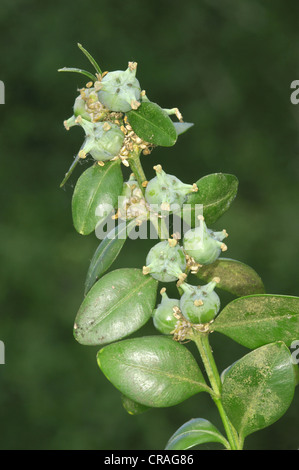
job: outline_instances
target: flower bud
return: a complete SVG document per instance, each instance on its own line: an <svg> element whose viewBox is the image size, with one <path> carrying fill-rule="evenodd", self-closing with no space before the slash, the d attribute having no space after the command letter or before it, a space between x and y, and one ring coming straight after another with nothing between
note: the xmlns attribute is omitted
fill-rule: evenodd
<svg viewBox="0 0 299 470"><path fill-rule="evenodd" d="M162 298L161 302L153 312L153 321L155 328L159 331L164 334L171 334L175 327L177 322L177 320L174 315L173 307L179 307L180 300L176 299L170 299L163 288L161 291Z"/></svg>
<svg viewBox="0 0 299 470"><path fill-rule="evenodd" d="M199 226L186 232L183 242L185 252L190 256L198 263L205 265L213 263L220 255L222 251L227 251L227 246L221 241L228 236L227 232L224 230L220 232L215 232L207 228L203 216L199 216Z"/></svg>
<svg viewBox="0 0 299 470"><path fill-rule="evenodd" d="M158 165L154 168L156 172L156 176L148 182L145 193L146 201L150 204L158 205L162 209L168 207L170 211L172 206L177 208L182 206L186 199L187 194L197 190L196 185L183 184L176 176L167 174L163 171L161 165Z"/></svg>
<svg viewBox="0 0 299 470"><path fill-rule="evenodd" d="M129 66L126 71L115 71L107 73L102 79L99 85L98 97L100 102L111 111L120 112L127 112L132 109L136 109L141 104L139 103L141 90L139 82L136 78L136 63L129 63Z"/></svg>
<svg viewBox="0 0 299 470"><path fill-rule="evenodd" d="M167 241L162 241L153 246L149 252L146 259L146 265L143 269L144 274L150 273L154 279L164 282L171 282L185 278L184 271L186 267L186 261L184 253L181 247L177 244L174 246Z"/></svg>
<svg viewBox="0 0 299 470"><path fill-rule="evenodd" d="M194 286L184 283L180 286L184 292L180 300L180 309L185 318L191 322L196 324L201 323L207 323L214 319L220 309L220 300L218 295L213 291L219 280L219 278L215 278L214 280L203 286Z"/></svg>

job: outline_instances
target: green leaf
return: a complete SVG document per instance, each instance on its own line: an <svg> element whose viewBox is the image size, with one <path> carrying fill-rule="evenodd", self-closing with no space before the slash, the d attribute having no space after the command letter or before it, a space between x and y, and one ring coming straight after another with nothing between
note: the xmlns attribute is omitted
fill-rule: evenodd
<svg viewBox="0 0 299 470"><path fill-rule="evenodd" d="M265 294L263 295L253 295L239 298L229 303L220 313L212 325L212 329L229 337L244 346L253 349L266 344L281 340L289 347L294 340L299 339L299 297Z"/></svg>
<svg viewBox="0 0 299 470"><path fill-rule="evenodd" d="M194 126L194 123L184 122L173 122L173 124L176 130L177 136L178 136L184 133L189 129Z"/></svg>
<svg viewBox="0 0 299 470"><path fill-rule="evenodd" d="M259 275L249 266L241 262L227 258L220 258L210 265L202 266L197 273L197 277L205 282L210 282L215 277L219 277L221 281L217 284L217 288L220 288L238 297L248 295L265 293L265 289L262 281Z"/></svg>
<svg viewBox="0 0 299 470"><path fill-rule="evenodd" d="M221 443L228 449L230 449L230 445L225 438L212 423L205 419L200 418L192 419L184 424L172 435L167 444L165 450L185 450L201 444L213 442L217 442Z"/></svg>
<svg viewBox="0 0 299 470"><path fill-rule="evenodd" d="M124 395L122 393L121 401L122 399L122 404L125 410L131 415L137 415L141 414L150 409L150 407L146 406L136 402L137 401L132 400Z"/></svg>
<svg viewBox="0 0 299 470"><path fill-rule="evenodd" d="M121 339L136 331L148 321L152 314L156 302L157 286L157 282L150 276L143 276L141 269L129 268L123 268L111 272L105 275L98 281L93 286L85 298L80 307L75 320L74 331L74 335L76 339L80 344L89 345L99 345L104 344Z"/></svg>
<svg viewBox="0 0 299 470"><path fill-rule="evenodd" d="M195 205L203 204L203 214L206 224L209 225L217 221L229 208L236 196L238 188L238 180L234 175L219 173L207 175L197 181L198 191L191 194L187 197L186 204L190 205L189 211L185 209L184 219L187 214L191 219L191 226L194 227L196 222L195 218L197 214Z"/></svg>
<svg viewBox="0 0 299 470"><path fill-rule="evenodd" d="M131 228L136 225L136 221L135 220L128 222L122 222L109 232L106 237L102 240L94 254L89 267L85 283L85 296L95 282L106 272L115 260L120 252L126 240Z"/></svg>
<svg viewBox="0 0 299 470"><path fill-rule="evenodd" d="M123 177L119 162L107 162L103 167L96 164L85 170L79 178L75 187L72 200L72 212L74 227L81 235L88 235L94 230L97 224L105 220L108 214L101 216L96 214L97 207L101 204L112 207L116 207L118 200L118 196L122 193L123 183Z"/></svg>
<svg viewBox="0 0 299 470"><path fill-rule="evenodd" d="M165 146L173 146L177 139L177 133L174 124L165 111L155 103L151 102L143 102L137 110L132 110L127 113L127 116L129 123L134 131L141 139L154 145Z"/></svg>
<svg viewBox="0 0 299 470"><path fill-rule="evenodd" d="M59 71L57 72L69 72L78 73L87 76L90 80L94 81L93 82L97 80L96 76L89 72L85 70L77 68L73 68L65 67L57 70Z"/></svg>
<svg viewBox="0 0 299 470"><path fill-rule="evenodd" d="M241 441L248 435L256 431L264 428L270 425L276 421L286 412L292 401L294 393L295 383L295 377L290 353L286 345L282 342L276 342L257 349L246 355L234 364L226 373L224 379L222 393L222 402L228 417L240 435Z"/></svg>
<svg viewBox="0 0 299 470"><path fill-rule="evenodd" d="M166 407L175 405L200 392L208 389L197 363L187 348L169 338L162 336L148 336L139 338L130 339L108 345L99 351L97 357L99 367L110 382L119 390L129 398L141 404L152 407Z"/></svg>
<svg viewBox="0 0 299 470"><path fill-rule="evenodd" d="M78 44L79 49L83 52L95 69L98 74L102 74L102 72L99 66L95 60L91 55L82 45L78 43L77 46Z"/></svg>

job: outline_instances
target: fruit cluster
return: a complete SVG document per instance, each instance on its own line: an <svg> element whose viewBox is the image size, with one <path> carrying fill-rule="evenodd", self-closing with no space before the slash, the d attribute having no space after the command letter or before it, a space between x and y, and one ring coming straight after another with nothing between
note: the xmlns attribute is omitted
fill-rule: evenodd
<svg viewBox="0 0 299 470"><path fill-rule="evenodd" d="M192 324L204 324L213 321L220 309L220 299L214 290L221 279L217 277L207 284L202 286L194 286L186 282L187 277L191 266L197 265L197 269L204 265L213 263L227 247L222 241L227 235L226 231L214 232L206 227L204 218L200 216L198 226L186 232L183 239L183 245L180 246L178 240L174 238L160 242L153 246L147 255L146 264L143 269L144 275L151 274L154 279L163 282L177 281L178 288L182 294L180 300L168 298L164 287L161 292L163 300L153 313L154 326L161 332L165 334L173 333L178 321L178 312L186 320Z"/></svg>

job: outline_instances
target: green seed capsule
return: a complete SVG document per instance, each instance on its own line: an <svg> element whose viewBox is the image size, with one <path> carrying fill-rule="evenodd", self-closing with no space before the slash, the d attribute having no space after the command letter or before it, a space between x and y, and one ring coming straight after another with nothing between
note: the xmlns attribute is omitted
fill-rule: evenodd
<svg viewBox="0 0 299 470"><path fill-rule="evenodd" d="M73 109L75 118L76 117L80 116L83 118L88 121L91 121L91 117L89 113L87 112L86 107L86 103L80 94L76 99L74 105Z"/></svg>
<svg viewBox="0 0 299 470"><path fill-rule="evenodd" d="M171 210L171 205L174 209L182 207L186 199L186 197L190 192L197 191L196 185L183 184L176 176L167 174L163 171L160 164L153 168L156 170L156 176L148 182L145 194L146 201L150 204L158 205L162 209Z"/></svg>
<svg viewBox="0 0 299 470"><path fill-rule="evenodd" d="M220 232L214 232L207 228L203 217L199 217L199 226L186 232L183 243L184 248L186 253L193 258L198 263L205 265L213 263L220 255L222 251L227 251L227 246L221 241L228 236L226 231L224 230Z"/></svg>
<svg viewBox="0 0 299 470"><path fill-rule="evenodd" d="M174 314L173 307L179 307L180 301L177 299L170 299L167 295L163 288L161 291L162 299L161 303L156 308L153 313L153 321L155 328L159 331L164 334L170 334L174 329L176 325L177 321L173 314Z"/></svg>
<svg viewBox="0 0 299 470"><path fill-rule="evenodd" d="M99 85L100 88L98 92L99 101L111 111L120 112L127 112L133 109L137 109L141 95L141 90L139 82L135 77L137 64L135 63L129 63L129 66L126 71L115 71L107 73L102 79Z"/></svg>
<svg viewBox="0 0 299 470"><path fill-rule="evenodd" d="M186 259L182 248L177 244L174 245L168 241L163 241L156 244L149 252L146 259L146 265L143 269L144 274L150 273L154 279L164 282L172 282L180 279L184 279L185 277L184 271L186 267Z"/></svg>
<svg viewBox="0 0 299 470"><path fill-rule="evenodd" d="M88 153L96 160L101 161L107 161L118 155L123 144L124 138L124 134L117 125L109 122L97 122L95 123L89 122L80 116L76 118L74 116L64 123L67 128L71 127L75 125L79 125L84 129L86 137L84 142L80 150L83 159Z"/></svg>
<svg viewBox="0 0 299 470"><path fill-rule="evenodd" d="M216 278L205 286L194 286L184 283L181 286L184 292L180 300L180 309L185 318L192 323L207 323L214 319L220 309L220 300L218 295L213 291L220 279Z"/></svg>

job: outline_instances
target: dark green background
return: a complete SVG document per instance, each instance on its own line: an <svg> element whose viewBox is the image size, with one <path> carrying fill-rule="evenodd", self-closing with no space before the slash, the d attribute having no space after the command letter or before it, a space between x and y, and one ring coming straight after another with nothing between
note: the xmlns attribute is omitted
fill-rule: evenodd
<svg viewBox="0 0 299 470"><path fill-rule="evenodd" d="M151 100L165 107L178 106L186 121L195 122L195 127L182 137L173 148L159 148L143 160L148 177L154 176L152 166L160 162L166 171L189 183L208 173L225 172L236 174L240 182L239 194L231 209L214 227L229 231L227 256L238 259L253 266L264 279L267 292L298 295L299 227L298 211L299 195L299 108L290 103L290 83L299 77L298 62L298 2L245 0L149 1L72 1L2 0L0 8L0 78L6 85L6 104L1 106L0 173L1 211L0 241L1 263L0 297L1 301L0 338L6 345L6 364L0 367L0 449L163 449L170 435L189 418L198 417L209 419L222 429L218 416L208 396L201 394L174 408L153 410L136 417L129 416L121 406L119 394L96 367L96 348L79 346L72 337L73 321L83 296L83 286L89 261L99 241L94 236L82 237L72 227L70 204L73 184L80 173L62 191L58 185L82 142L82 129L74 128L67 134L61 122L72 114L72 105L78 89L87 81L78 75L56 73L59 67L70 66L88 68L89 64L76 45L79 41L94 55L105 70L125 69L129 60L138 61L138 78ZM297 449L299 445L299 391L286 415L274 425L247 438L246 449ZM211 339L220 370L224 368L248 351L216 333ZM150 244L129 241L114 267L142 266ZM140 333L153 333L150 325Z"/></svg>

